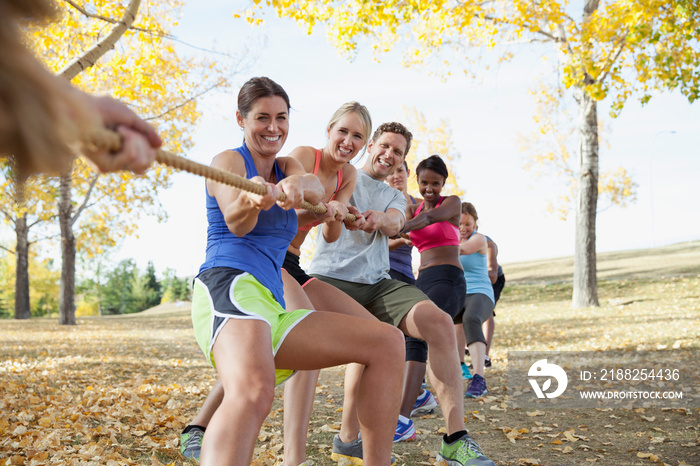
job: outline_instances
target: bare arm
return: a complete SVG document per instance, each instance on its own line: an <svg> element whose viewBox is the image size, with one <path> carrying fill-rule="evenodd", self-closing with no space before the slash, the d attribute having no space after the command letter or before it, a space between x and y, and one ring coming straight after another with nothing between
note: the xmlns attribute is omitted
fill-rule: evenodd
<svg viewBox="0 0 700 466"><path fill-rule="evenodd" d="M365 218L365 224L361 229L366 232L371 233L379 230L384 236L391 237L398 235L404 223L404 214L398 210L390 207L386 212L382 212L373 210L364 211L363 215Z"/></svg>
<svg viewBox="0 0 700 466"><path fill-rule="evenodd" d="M467 255L475 253L486 254L487 252L487 244L485 236L479 233L474 233L471 237L466 240L460 242L460 255Z"/></svg>
<svg viewBox="0 0 700 466"><path fill-rule="evenodd" d="M427 212L423 211L406 222L403 232L407 232L423 228L431 224L443 221L449 221L458 227L461 210L461 200L456 196L447 196L438 207Z"/></svg>
<svg viewBox="0 0 700 466"><path fill-rule="evenodd" d="M498 248L496 244L492 241L487 241L487 259L488 273L491 283L495 283L498 277L498 264L497 260Z"/></svg>

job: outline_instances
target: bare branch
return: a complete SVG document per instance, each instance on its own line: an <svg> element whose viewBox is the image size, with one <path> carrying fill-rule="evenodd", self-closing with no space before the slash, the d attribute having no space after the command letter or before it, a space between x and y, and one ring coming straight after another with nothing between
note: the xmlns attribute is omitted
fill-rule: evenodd
<svg viewBox="0 0 700 466"><path fill-rule="evenodd" d="M118 20L93 13L91 13L81 6L71 0L62 0L71 6L78 11L83 15L89 18L96 19L107 22L113 24L119 24L120 21ZM155 36L168 38L171 39L175 39L169 34L167 34L161 31L147 29L131 25L128 29L131 30L142 32Z"/></svg>
<svg viewBox="0 0 700 466"><path fill-rule="evenodd" d="M160 114L144 118L145 121L149 121L157 119L162 117L175 110L180 108L193 101L197 99L203 95L217 88L227 84L227 83L223 78L215 84L207 88L199 93L193 95L179 104L173 107L169 108Z"/></svg>
<svg viewBox="0 0 700 466"><path fill-rule="evenodd" d="M122 37L124 33L132 24L135 19L141 0L131 0L121 19L105 38L98 42L79 57L77 57L62 69L58 74L70 81L82 71L94 65L109 49L113 48L114 44Z"/></svg>
<svg viewBox="0 0 700 466"><path fill-rule="evenodd" d="M13 250L9 249L4 246L0 244L0 249L4 250L14 255L17 253Z"/></svg>
<svg viewBox="0 0 700 466"><path fill-rule="evenodd" d="M75 213L70 220L70 224L72 227L82 213L88 206L87 204L92 192L95 185L100 175L101 174L94 174L84 198L83 202L78 208Z"/></svg>
<svg viewBox="0 0 700 466"><path fill-rule="evenodd" d="M603 82L609 74L612 66L617 60L624 49L626 44L626 39L629 33L629 30L626 30L624 35L617 42L613 50L617 47L619 47L616 53L612 53L606 60L604 68L605 72L598 80L599 82Z"/></svg>

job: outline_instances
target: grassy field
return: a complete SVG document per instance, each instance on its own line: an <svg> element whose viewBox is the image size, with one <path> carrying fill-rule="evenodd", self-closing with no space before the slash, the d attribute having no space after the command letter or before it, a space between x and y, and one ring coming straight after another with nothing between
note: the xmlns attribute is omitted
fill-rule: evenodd
<svg viewBox="0 0 700 466"><path fill-rule="evenodd" d="M647 350L676 359L679 365L700 364L697 357L700 344L700 243L692 242L653 250L600 254L599 309L571 309L570 259L504 265L508 283L497 309L497 326L492 353L494 367L486 372L490 395L480 400L465 400L467 428L498 465L575 465L598 463L607 465L700 464L700 413L697 400L693 409L644 408L624 409L518 409L507 404L507 367L509 351L558 350ZM215 378L194 342L187 306L164 306L136 315L80 319L76 327L60 327L55 320L0 320L0 465L21 464L111 465L132 464L194 464L178 457L179 432L199 408ZM323 370L318 386L308 445L309 460L314 465L330 465L330 446L340 419L343 367ZM419 439L393 446L400 465L433 464L440 442L442 419L438 408L434 414L415 419ZM281 464L282 420L281 389L263 427L256 450L255 465Z"/></svg>

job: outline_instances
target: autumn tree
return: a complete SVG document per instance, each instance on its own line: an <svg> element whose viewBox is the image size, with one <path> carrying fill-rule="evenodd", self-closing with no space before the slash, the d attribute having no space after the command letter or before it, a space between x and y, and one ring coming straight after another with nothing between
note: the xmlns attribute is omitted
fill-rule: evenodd
<svg viewBox="0 0 700 466"><path fill-rule="evenodd" d="M49 25L29 30L28 39L50 68L79 87L94 93L108 93L131 106L143 117L157 125L168 149L176 153L184 153L192 144L190 137L198 119L197 98L210 91L227 85L226 76L237 71L231 68L242 64L224 58L188 58L177 54L169 31L177 22L182 2L174 0L113 2L64 0L59 3L60 18ZM93 172L82 159L75 159L72 171L61 176L59 182L58 216L61 234L62 268L59 323L75 324L75 251L80 250L89 255L100 254L103 248L113 246L121 238L135 232L139 215L157 215L161 219L165 218L156 194L170 185L171 170L157 165L141 177L126 173L116 173L104 176Z"/></svg>
<svg viewBox="0 0 700 466"><path fill-rule="evenodd" d="M587 0L581 3L524 0L483 2L438 0L369 2L362 0L269 0L264 3L271 6L280 17L292 18L310 33L317 23L325 24L329 42L351 59L355 56L360 38L366 39L377 56L398 47L403 49L404 65L418 67L430 64L449 73L457 67L470 74L471 66L484 49L496 51L496 46L515 43L549 43L557 59L559 84L567 89L577 103L576 227L573 307L594 306L598 304L596 270L596 214L599 172L598 103L607 98L612 116L617 116L631 96L636 96L645 104L658 90L677 90L693 102L700 93L700 16L696 2L689 0L644 0L639 2ZM261 24L264 4L259 0L254 0L246 13L249 22ZM501 58L509 58L510 51L501 52Z"/></svg>
<svg viewBox="0 0 700 466"><path fill-rule="evenodd" d="M47 180L35 177L31 177L21 184L17 183L14 169L6 158L0 165L0 211L3 223L8 224L15 234L15 242L12 248L1 246L15 258L15 276L13 280L15 287L13 296L14 300L14 315L16 319L28 319L31 315L29 268L31 248L34 244L51 236L49 224L55 219L58 194L57 183L53 180Z"/></svg>

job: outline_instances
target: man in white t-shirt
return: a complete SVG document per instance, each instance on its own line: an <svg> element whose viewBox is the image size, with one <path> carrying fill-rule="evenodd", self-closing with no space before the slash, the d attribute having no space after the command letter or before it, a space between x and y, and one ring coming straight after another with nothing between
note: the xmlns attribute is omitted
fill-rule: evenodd
<svg viewBox="0 0 700 466"><path fill-rule="evenodd" d="M363 167L358 173L356 186L350 201L350 212L358 216L358 222L347 222L338 241L327 244L319 234L314 257L308 270L311 275L344 291L380 320L395 325L407 335L427 341L430 376L441 403L448 435L444 436L438 460L445 460L452 466L483 466L494 465L465 431L462 380L452 319L416 287L390 278L388 238L399 235L405 223L406 200L402 193L387 185L384 180L400 166L409 150L412 134L401 123L386 123L379 126L367 146L368 158ZM333 459L344 457L352 461L362 457L360 427L355 405L357 383L345 386L345 397L341 430L333 443Z"/></svg>

